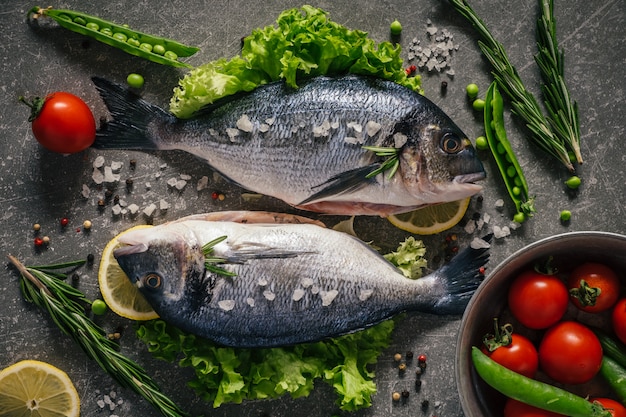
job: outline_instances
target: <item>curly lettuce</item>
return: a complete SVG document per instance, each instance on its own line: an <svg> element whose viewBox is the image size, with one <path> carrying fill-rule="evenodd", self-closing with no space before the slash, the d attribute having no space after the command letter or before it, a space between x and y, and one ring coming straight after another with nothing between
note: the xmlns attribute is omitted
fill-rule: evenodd
<svg viewBox="0 0 626 417"><path fill-rule="evenodd" d="M275 25L257 29L244 39L242 53L228 60L223 58L200 66L192 70L179 81L170 102L170 111L179 118L188 118L204 107L222 98L239 92L250 91L259 86L274 81L283 80L289 85L297 89L298 80L304 77L350 73L376 76L395 82L422 93L420 76L408 77L403 67L400 46L387 42L377 43L368 37L366 32L349 29L328 19L326 11L310 6L285 10L280 14Z"/></svg>

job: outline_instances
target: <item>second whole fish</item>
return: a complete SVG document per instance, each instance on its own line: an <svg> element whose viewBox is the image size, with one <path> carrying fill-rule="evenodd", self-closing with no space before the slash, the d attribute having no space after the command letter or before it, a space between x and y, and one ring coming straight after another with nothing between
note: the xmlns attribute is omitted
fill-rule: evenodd
<svg viewBox="0 0 626 417"><path fill-rule="evenodd" d="M158 226L131 231L119 237L122 247L113 252L120 266L163 320L181 329L224 345L236 347L270 347L317 341L364 329L404 311L419 311L437 314L461 314L483 277L479 269L488 259L488 244L467 247L440 269L418 280L408 279L393 265L363 242L350 235L326 228L300 217L291 217L285 221L285 215L262 212L225 212L190 216Z"/></svg>
<svg viewBox="0 0 626 417"><path fill-rule="evenodd" d="M297 208L331 214L384 216L410 211L423 206L458 200L471 196L483 188L475 182L485 178L485 171L469 139L439 107L418 93L392 82L370 77L350 75L341 77L317 77L303 81L297 90L280 81L262 86L249 93L221 100L192 119L182 120L142 99L123 87L100 78L93 80L113 118L98 132L94 147L108 149L182 150L205 160L215 170L247 190L278 198ZM384 148L392 154L378 155L370 147Z"/></svg>

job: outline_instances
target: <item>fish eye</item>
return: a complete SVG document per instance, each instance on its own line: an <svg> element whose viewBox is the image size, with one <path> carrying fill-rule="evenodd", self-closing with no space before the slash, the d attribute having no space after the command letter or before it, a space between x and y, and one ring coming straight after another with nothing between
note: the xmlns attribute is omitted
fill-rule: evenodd
<svg viewBox="0 0 626 417"><path fill-rule="evenodd" d="M151 273L144 276L143 281L144 285L149 288L154 289L159 289L162 283L161 276L155 273Z"/></svg>
<svg viewBox="0 0 626 417"><path fill-rule="evenodd" d="M453 133L445 133L441 140L441 147L443 151L449 154L454 154L459 152L464 149L464 142L462 138Z"/></svg>

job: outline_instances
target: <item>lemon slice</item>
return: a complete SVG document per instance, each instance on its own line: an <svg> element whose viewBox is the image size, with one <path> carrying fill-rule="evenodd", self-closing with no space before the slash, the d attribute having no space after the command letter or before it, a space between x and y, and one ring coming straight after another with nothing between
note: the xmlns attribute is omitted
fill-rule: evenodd
<svg viewBox="0 0 626 417"><path fill-rule="evenodd" d="M49 417L78 417L80 413L80 402L78 394L72 382L66 373L50 364L33 360L23 360L0 371L0 417L32 416Z"/></svg>
<svg viewBox="0 0 626 417"><path fill-rule="evenodd" d="M119 243L119 237L133 230L142 228L151 227L150 225L138 225L127 230L117 235L106 245L102 254L98 275L98 279L101 293L104 300L110 309L117 314L121 316L132 320L143 321L158 318L157 314L136 287L131 282L119 265L113 255L113 251L122 245Z"/></svg>
<svg viewBox="0 0 626 417"><path fill-rule="evenodd" d="M463 217L467 210L470 200L469 196L468 198L461 200L429 206L410 212L395 215L391 215L387 218L392 224L401 229L419 235L430 235L442 232L451 228L457 224Z"/></svg>

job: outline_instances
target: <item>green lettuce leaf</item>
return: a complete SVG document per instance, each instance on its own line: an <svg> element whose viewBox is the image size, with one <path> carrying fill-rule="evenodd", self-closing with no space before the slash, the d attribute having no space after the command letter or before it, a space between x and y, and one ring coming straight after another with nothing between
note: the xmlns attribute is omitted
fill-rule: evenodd
<svg viewBox="0 0 626 417"><path fill-rule="evenodd" d="M411 236L401 243L395 252L384 255L385 258L401 270L404 275L408 278L414 279L421 278L424 269L427 265L427 261L424 257L426 252L426 248L422 241L416 240Z"/></svg>
<svg viewBox="0 0 626 417"><path fill-rule="evenodd" d="M296 89L298 81L304 77L350 73L370 75L394 81L421 93L421 80L419 76L408 77L403 67L400 46L385 42L378 44L367 36L366 32L349 29L328 19L326 11L309 6L285 10L280 14L275 25L257 29L244 39L241 54L228 60L223 58L200 66L190 71L179 83L170 102L170 111L180 118L188 118L204 107L226 96L245 91L250 91L260 85L274 81L283 80Z"/></svg>

